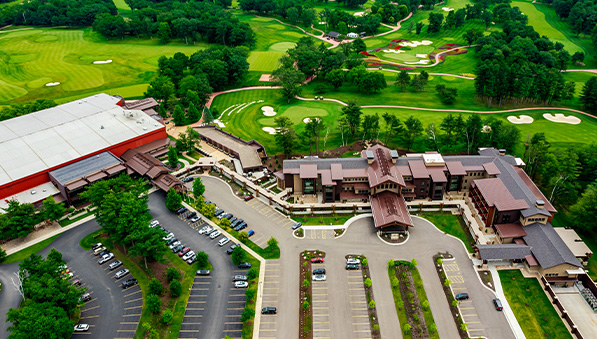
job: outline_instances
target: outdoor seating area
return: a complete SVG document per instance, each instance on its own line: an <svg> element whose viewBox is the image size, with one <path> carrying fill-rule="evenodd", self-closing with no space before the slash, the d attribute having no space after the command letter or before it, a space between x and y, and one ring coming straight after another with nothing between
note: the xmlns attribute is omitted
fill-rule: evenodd
<svg viewBox="0 0 597 339"><path fill-rule="evenodd" d="M581 282L577 282L576 285L579 290L581 295L589 305L594 312L597 312L597 299L591 290L587 288L585 288Z"/></svg>

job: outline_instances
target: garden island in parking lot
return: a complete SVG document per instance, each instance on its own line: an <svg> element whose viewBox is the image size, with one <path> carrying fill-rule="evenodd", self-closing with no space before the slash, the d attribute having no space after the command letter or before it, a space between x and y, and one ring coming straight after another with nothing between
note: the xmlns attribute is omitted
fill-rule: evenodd
<svg viewBox="0 0 597 339"><path fill-rule="evenodd" d="M489 0L300 0L130 1L116 0L20 1L0 0L0 289L0 337L70 338L86 334L96 338L384 338L388 337L421 338L587 338L597 336L597 262L594 258L597 192L597 48L596 5L586 0L531 1Z"/></svg>

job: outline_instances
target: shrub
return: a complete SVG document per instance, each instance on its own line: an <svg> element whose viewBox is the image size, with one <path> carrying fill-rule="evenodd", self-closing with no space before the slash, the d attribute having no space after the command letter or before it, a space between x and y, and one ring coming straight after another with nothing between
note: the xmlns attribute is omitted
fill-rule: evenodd
<svg viewBox="0 0 597 339"><path fill-rule="evenodd" d="M412 268L416 267L417 263L416 259L414 257L410 262L410 264L411 268Z"/></svg>
<svg viewBox="0 0 597 339"><path fill-rule="evenodd" d="M395 263L393 259L390 259L388 262L388 267L391 268L395 266Z"/></svg>
<svg viewBox="0 0 597 339"><path fill-rule="evenodd" d="M200 252L196 254L197 264L198 262L199 267L206 267L208 264L208 254L202 251L200 251Z"/></svg>
<svg viewBox="0 0 597 339"><path fill-rule="evenodd" d="M180 279L181 274L180 273L176 268L177 267L170 266L167 270L167 278L168 282L172 282L171 281Z"/></svg>
<svg viewBox="0 0 597 339"><path fill-rule="evenodd" d="M146 301L147 303L148 310L153 313L157 313L160 311L161 307L161 301L159 297L156 295L152 294L148 296Z"/></svg>
<svg viewBox="0 0 597 339"><path fill-rule="evenodd" d="M177 280L173 280L170 284L169 286L170 294L172 297L176 298L180 296L182 292L182 287L181 283Z"/></svg>
<svg viewBox="0 0 597 339"><path fill-rule="evenodd" d="M308 309L310 305L308 301L305 300L302 305L302 308L306 310L307 309Z"/></svg>
<svg viewBox="0 0 597 339"><path fill-rule="evenodd" d="M258 276L258 272L256 268L252 268L248 270L247 277L249 280L253 280L254 279Z"/></svg>
<svg viewBox="0 0 597 339"><path fill-rule="evenodd" d="M309 287L311 283L310 280L306 279L304 279L302 283L302 286L306 288L308 288Z"/></svg>
<svg viewBox="0 0 597 339"><path fill-rule="evenodd" d="M466 323L462 323L460 326L460 328L461 330L466 332L467 330L468 332L468 325Z"/></svg>
<svg viewBox="0 0 597 339"><path fill-rule="evenodd" d="M364 282L364 283L367 288L371 287L372 283L371 279L370 278L366 278Z"/></svg>
<svg viewBox="0 0 597 339"><path fill-rule="evenodd" d="M256 291L257 290L251 289L247 289L245 293L246 298L246 302L248 303L255 297Z"/></svg>
<svg viewBox="0 0 597 339"><path fill-rule="evenodd" d="M169 324L171 321L173 317L173 314L171 310L169 309L167 309L162 312L162 322L165 324Z"/></svg>
<svg viewBox="0 0 597 339"><path fill-rule="evenodd" d="M442 265L443 264L443 260L441 258L437 258L436 262L437 262L438 265Z"/></svg>
<svg viewBox="0 0 597 339"><path fill-rule="evenodd" d="M0 263L1 263L6 259L7 255L6 251L1 248L0 249Z"/></svg>
<svg viewBox="0 0 597 339"><path fill-rule="evenodd" d="M436 333L437 331L437 327L435 323L431 323L433 324L430 324L428 328L431 333Z"/></svg>
<svg viewBox="0 0 597 339"><path fill-rule="evenodd" d="M391 283L392 287L396 288L397 287L399 286L399 281L395 276L393 279L392 277Z"/></svg>
<svg viewBox="0 0 597 339"><path fill-rule="evenodd" d="M365 257L361 262L363 266L367 266L368 265L368 261Z"/></svg>
<svg viewBox="0 0 597 339"><path fill-rule="evenodd" d="M149 292L150 294L161 295L163 288L162 284L155 278L152 278L152 279L149 284Z"/></svg>
<svg viewBox="0 0 597 339"><path fill-rule="evenodd" d="M430 305L428 301L429 300L424 300L422 304L421 304L424 310L428 310L430 306Z"/></svg>
<svg viewBox="0 0 597 339"><path fill-rule="evenodd" d="M451 281L450 280L446 278L444 281L444 285L447 286L447 287L451 285Z"/></svg>
<svg viewBox="0 0 597 339"><path fill-rule="evenodd" d="M368 305L370 309L371 307L371 309L375 308L376 304L375 301L371 300Z"/></svg>
<svg viewBox="0 0 597 339"><path fill-rule="evenodd" d="M238 236L238 238L242 243L246 243L248 241L249 237L247 232L245 231L241 231Z"/></svg>
<svg viewBox="0 0 597 339"><path fill-rule="evenodd" d="M458 301L456 300L452 300L451 305L452 303L452 306L456 308L457 306L458 308Z"/></svg>
<svg viewBox="0 0 597 339"><path fill-rule="evenodd" d="M412 327L408 324L404 324L403 328L403 332L406 334L408 334L410 332L411 328Z"/></svg>
<svg viewBox="0 0 597 339"><path fill-rule="evenodd" d="M245 307L245 309L242 314L241 317L241 322L243 322L243 323L255 316L255 311L247 307Z"/></svg>

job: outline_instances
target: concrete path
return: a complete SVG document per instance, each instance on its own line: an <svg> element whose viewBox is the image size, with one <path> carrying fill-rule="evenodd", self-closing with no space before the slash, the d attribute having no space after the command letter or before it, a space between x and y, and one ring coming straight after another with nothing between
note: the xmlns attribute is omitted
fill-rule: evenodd
<svg viewBox="0 0 597 339"><path fill-rule="evenodd" d="M498 272L494 264L490 263L488 266L491 273L494 284L495 290L497 297L501 300L503 307L503 311L509 324L513 331L516 338L518 339L522 339L526 338L503 292L503 290Z"/></svg>

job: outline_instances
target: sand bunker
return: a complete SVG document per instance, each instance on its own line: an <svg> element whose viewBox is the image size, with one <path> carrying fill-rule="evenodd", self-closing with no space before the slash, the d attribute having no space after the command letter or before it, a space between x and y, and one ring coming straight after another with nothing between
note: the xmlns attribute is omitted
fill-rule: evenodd
<svg viewBox="0 0 597 339"><path fill-rule="evenodd" d="M357 12L353 14L355 15L353 16L357 17L361 17L365 15L365 12Z"/></svg>
<svg viewBox="0 0 597 339"><path fill-rule="evenodd" d="M543 114L543 117L548 120L554 122L560 123L575 124L580 124L581 120L578 117L574 116L566 116L563 114L555 114L555 116L551 114L545 113L547 114Z"/></svg>
<svg viewBox="0 0 597 339"><path fill-rule="evenodd" d="M260 77L259 81L266 82L272 81L271 80L271 74L262 74Z"/></svg>
<svg viewBox="0 0 597 339"><path fill-rule="evenodd" d="M401 50L387 49L389 50L383 50L383 52L388 53L397 53L397 54L401 53L405 53L405 51Z"/></svg>
<svg viewBox="0 0 597 339"><path fill-rule="evenodd" d="M413 47L417 47L421 45L430 45L434 42L428 40L424 40L420 42L418 41L404 42L400 42L399 45L402 46Z"/></svg>
<svg viewBox="0 0 597 339"><path fill-rule="evenodd" d="M426 54L416 54L416 57L421 58L428 58L428 55Z"/></svg>
<svg viewBox="0 0 597 339"><path fill-rule="evenodd" d="M107 64L112 63L112 62L111 58L110 60L100 61L94 61L93 64Z"/></svg>
<svg viewBox="0 0 597 339"><path fill-rule="evenodd" d="M304 123L308 123L311 122L311 118L304 118L303 121ZM321 119L319 118L313 118L319 120Z"/></svg>
<svg viewBox="0 0 597 339"><path fill-rule="evenodd" d="M60 85L60 82L53 82L49 83L46 83L45 86L50 87Z"/></svg>
<svg viewBox="0 0 597 339"><path fill-rule="evenodd" d="M274 110L273 107L268 106L264 106L261 108L263 111L263 113L264 115L269 117L274 116L277 114Z"/></svg>
<svg viewBox="0 0 597 339"><path fill-rule="evenodd" d="M403 62L406 64L413 65L420 64L425 65L432 61L430 60L420 60L417 62Z"/></svg>
<svg viewBox="0 0 597 339"><path fill-rule="evenodd" d="M528 124L533 123L534 119L532 117L525 115L521 115L520 118L519 118L515 116L508 116L507 119L510 122L514 124Z"/></svg>
<svg viewBox="0 0 597 339"><path fill-rule="evenodd" d="M487 125L484 125L481 131L483 133L490 133L492 130L491 126Z"/></svg>
<svg viewBox="0 0 597 339"><path fill-rule="evenodd" d="M448 11L454 11L454 8L444 7L442 7L442 10L450 12Z"/></svg>
<svg viewBox="0 0 597 339"><path fill-rule="evenodd" d="M224 128L225 126L226 125L219 120L218 119L214 120L215 124L216 122L220 128Z"/></svg>
<svg viewBox="0 0 597 339"><path fill-rule="evenodd" d="M262 130L272 135L275 135L276 133L276 132L275 128L269 127L263 127Z"/></svg>

